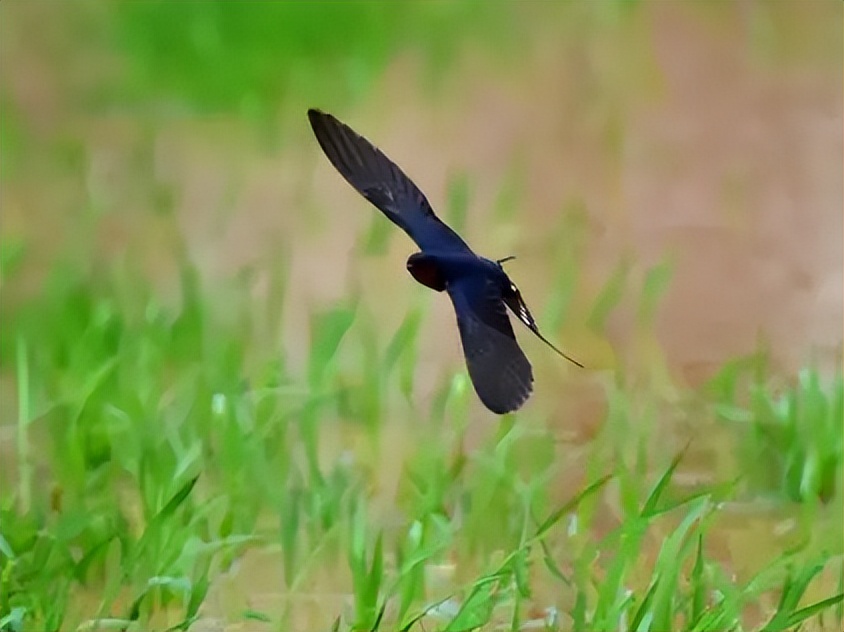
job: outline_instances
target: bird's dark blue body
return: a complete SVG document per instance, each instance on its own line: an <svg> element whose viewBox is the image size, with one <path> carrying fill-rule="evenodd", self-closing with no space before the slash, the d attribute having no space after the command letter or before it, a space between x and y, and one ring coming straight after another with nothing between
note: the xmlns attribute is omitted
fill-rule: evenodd
<svg viewBox="0 0 844 632"><path fill-rule="evenodd" d="M406 175L376 147L332 116L313 109L307 113L317 141L333 165L348 182L412 238L422 250L408 257L407 269L418 282L436 291L446 291L453 302L462 344L472 382L480 399L493 412L501 414L518 409L528 398L532 390L533 375L530 364L517 343L507 312L507 307L536 335L570 361L579 364L561 352L543 337L516 287L501 266L501 262L477 256L459 236L436 216L424 195Z"/></svg>

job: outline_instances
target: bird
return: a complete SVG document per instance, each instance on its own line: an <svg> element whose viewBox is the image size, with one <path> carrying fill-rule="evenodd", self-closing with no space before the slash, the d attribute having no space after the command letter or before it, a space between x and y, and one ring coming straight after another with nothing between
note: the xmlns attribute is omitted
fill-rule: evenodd
<svg viewBox="0 0 844 632"><path fill-rule="evenodd" d="M322 151L341 176L366 199L406 233L421 250L408 256L406 269L417 282L438 292L446 292L452 301L468 372L475 391L482 403L492 412L500 415L516 411L527 401L533 390L533 374L531 364L518 344L507 312L508 308L529 330L565 359L582 368L582 364L561 351L542 335L520 292L504 270L503 264L515 257L492 260L475 254L463 239L437 216L423 193L400 168L372 143L330 114L311 107L307 113L311 128Z"/></svg>

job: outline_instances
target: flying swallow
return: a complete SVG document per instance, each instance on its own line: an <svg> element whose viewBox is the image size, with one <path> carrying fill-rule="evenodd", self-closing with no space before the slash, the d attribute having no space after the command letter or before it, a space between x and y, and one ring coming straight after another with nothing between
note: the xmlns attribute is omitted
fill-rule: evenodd
<svg viewBox="0 0 844 632"><path fill-rule="evenodd" d="M487 408L498 415L519 409L532 393L533 376L531 366L516 340L507 312L507 308L538 337L563 357L578 366L584 366L560 351L541 334L519 291L501 265L512 258L492 260L476 255L461 237L436 216L426 197L395 163L370 142L331 115L315 109L308 109L308 117L317 141L331 163L349 184L409 235L421 250L407 258L407 269L417 282L439 292L446 291L452 300L469 373L476 393Z"/></svg>

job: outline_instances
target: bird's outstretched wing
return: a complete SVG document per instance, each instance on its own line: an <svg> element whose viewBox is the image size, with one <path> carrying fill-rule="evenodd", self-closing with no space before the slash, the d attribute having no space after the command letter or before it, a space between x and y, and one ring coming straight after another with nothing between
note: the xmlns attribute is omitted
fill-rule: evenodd
<svg viewBox="0 0 844 632"><path fill-rule="evenodd" d="M449 227L436 216L424 195L412 181L388 158L378 148L331 115L315 109L308 109L308 117L317 141L332 164L347 181L368 200L408 234L424 252L471 252L467 244Z"/></svg>
<svg viewBox="0 0 844 632"><path fill-rule="evenodd" d="M518 345L504 304L500 288L489 279L479 276L466 276L448 285L447 290L454 304L463 349L471 379L477 394L486 407L495 413L502 414L514 411L522 406L532 392L533 375L530 363Z"/></svg>
<svg viewBox="0 0 844 632"><path fill-rule="evenodd" d="M539 338L564 358L579 367L584 368L583 364L564 353L543 336L539 330L535 320L528 309L517 287L509 280L509 287L502 294L503 303L507 305L520 321L524 324Z"/></svg>

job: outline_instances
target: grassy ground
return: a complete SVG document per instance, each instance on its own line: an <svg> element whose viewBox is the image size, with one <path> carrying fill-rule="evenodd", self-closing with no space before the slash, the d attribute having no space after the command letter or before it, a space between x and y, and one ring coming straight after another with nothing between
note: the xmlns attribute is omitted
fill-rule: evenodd
<svg viewBox="0 0 844 632"><path fill-rule="evenodd" d="M647 366L632 368L622 361L592 371L586 381L601 403L587 429L583 416L557 407L563 397L546 371L535 400L523 413L493 420L480 409L465 372L456 362L443 369L430 369L432 298L408 284L406 304L361 272L341 290L342 299L298 302L297 251L289 234L273 252L233 272L215 272L185 221L188 195L166 173L168 142L160 128L174 131L178 146L201 143L189 126L197 120L239 121L253 140L231 142L231 152L290 153L311 174L300 131L305 105L364 103L385 91L379 79L395 59L407 59L419 85L448 100L449 67L468 48L507 78L520 71L511 57L558 20L564 36L611 40L624 25L640 26L637 3L485 9L484 4L272 5L247 11L228 3L82 3L73 12L53 4L3 5L2 172L4 225L0 243L0 630L839 630L843 626L842 484L844 484L844 380L840 371L808 364L793 375L778 370L765 351L725 362L702 386L688 387L658 350L656 319L674 270L667 262L638 268L623 262L596 282L590 272L577 202L565 205L553 231L571 246L554 250L546 298L536 307L551 332L575 318L586 323L583 337L604 341L609 317L626 304ZM389 249L386 221L355 236L354 264L383 267ZM495 194L493 221L518 224L519 191L527 186L516 166ZM754 9L753 49L760 57L782 50L772 43L780 18L771 7ZM314 211L310 235L335 211L294 181L285 184L300 216ZM454 177L442 213L459 226L466 223L473 180ZM224 185L205 215L226 216L247 193ZM124 135L124 153L102 153L102 138ZM566 399L585 399L586 383L559 371L576 385ZM714 5L694 16L703 22L721 20Z"/></svg>

